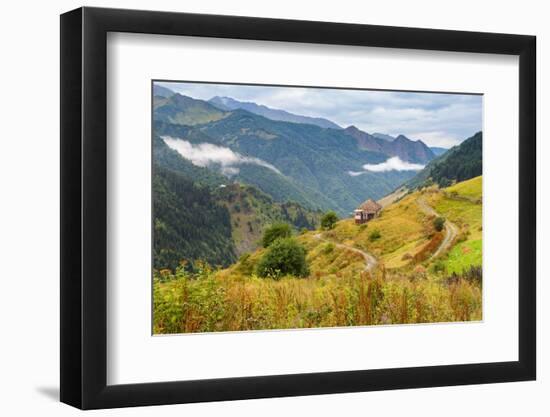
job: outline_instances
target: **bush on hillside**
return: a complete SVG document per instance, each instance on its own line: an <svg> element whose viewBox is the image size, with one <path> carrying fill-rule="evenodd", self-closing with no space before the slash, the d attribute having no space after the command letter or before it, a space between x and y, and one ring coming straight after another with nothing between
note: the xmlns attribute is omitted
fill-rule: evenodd
<svg viewBox="0 0 550 417"><path fill-rule="evenodd" d="M440 232L443 230L445 222L445 218L441 217L436 217L433 221L434 228L439 232Z"/></svg>
<svg viewBox="0 0 550 417"><path fill-rule="evenodd" d="M379 230L375 229L369 235L369 240L372 242L377 240L381 238L381 234Z"/></svg>
<svg viewBox="0 0 550 417"><path fill-rule="evenodd" d="M322 229L326 230L330 230L334 228L334 226L338 220L338 218L337 214L333 211L327 211L329 212L325 213L321 219L321 225Z"/></svg>
<svg viewBox="0 0 550 417"><path fill-rule="evenodd" d="M265 248L269 247L275 240L282 238L287 238L291 237L291 233L292 233L290 225L286 223L276 223L267 228L264 232L262 239L262 246Z"/></svg>
<svg viewBox="0 0 550 417"><path fill-rule="evenodd" d="M286 275L293 275L299 277L304 277L308 275L309 271L306 259L306 249L293 238L281 238L274 241L260 260L257 266L257 274L261 277L268 277L277 279Z"/></svg>

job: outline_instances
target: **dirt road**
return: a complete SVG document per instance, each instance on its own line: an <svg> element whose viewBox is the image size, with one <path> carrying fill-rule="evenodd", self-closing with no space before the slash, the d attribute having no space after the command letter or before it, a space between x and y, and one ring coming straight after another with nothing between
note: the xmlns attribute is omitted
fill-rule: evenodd
<svg viewBox="0 0 550 417"><path fill-rule="evenodd" d="M338 248L346 249L359 254L364 258L365 262L365 266L364 271L370 271L374 269L378 263L377 259L369 253L360 249L347 245L340 243L334 242L323 237L322 233L318 233L313 236L317 239L330 243L334 244Z"/></svg>
<svg viewBox="0 0 550 417"><path fill-rule="evenodd" d="M433 254L430 259L436 258L450 248L452 244L458 233L458 227L453 223L446 219L444 225L445 231L445 235L443 240L437 250ZM423 197L419 197L416 201L418 205L423 212L428 215L432 215L438 217L443 217L438 213L425 201Z"/></svg>

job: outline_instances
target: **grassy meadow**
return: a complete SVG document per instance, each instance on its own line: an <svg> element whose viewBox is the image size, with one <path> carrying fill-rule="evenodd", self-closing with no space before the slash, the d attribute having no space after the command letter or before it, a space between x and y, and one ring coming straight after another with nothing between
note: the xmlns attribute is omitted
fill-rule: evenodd
<svg viewBox="0 0 550 417"><path fill-rule="evenodd" d="M470 179L445 189L443 193L435 193L430 196L430 202L438 212L458 226L459 232L456 242L444 262L447 270L452 273L460 273L472 266L481 266L482 262L482 176Z"/></svg>
<svg viewBox="0 0 550 417"><path fill-rule="evenodd" d="M327 228L297 233L285 237L303 251L306 263L300 276L275 271L260 276L261 267L274 246L264 247L242 254L237 262L226 268L214 268L202 262L191 272L184 261L176 270L155 270L153 282L154 310L154 333L181 333L395 324L482 320L482 178L478 177L445 188L429 187L402 195L383 209L378 217L362 225L356 225L351 218L341 219ZM448 224L438 231L436 217L442 217ZM446 239L450 240L440 256L433 256ZM423 201L436 212L437 216L422 208ZM368 266L366 254L376 259L376 263ZM449 238L449 227L457 233Z"/></svg>

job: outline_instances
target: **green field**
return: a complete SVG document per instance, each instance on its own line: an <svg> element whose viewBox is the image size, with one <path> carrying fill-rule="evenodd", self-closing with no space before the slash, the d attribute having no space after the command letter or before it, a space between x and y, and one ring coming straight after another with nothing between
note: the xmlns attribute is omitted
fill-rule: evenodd
<svg viewBox="0 0 550 417"><path fill-rule="evenodd" d="M482 196L482 176L478 176L469 180L458 183L452 186L446 188L445 191L450 194L456 193L458 195L463 197L467 197L472 199L481 200Z"/></svg>
<svg viewBox="0 0 550 417"><path fill-rule="evenodd" d="M444 261L448 273L461 273L472 266L482 266L482 176L445 188L444 192L433 195L430 201L436 210L459 227L459 235L456 244L449 252Z"/></svg>
<svg viewBox="0 0 550 417"><path fill-rule="evenodd" d="M447 272L460 274L461 273L472 266L482 266L482 239L478 240L472 240L459 243L449 252L446 264Z"/></svg>

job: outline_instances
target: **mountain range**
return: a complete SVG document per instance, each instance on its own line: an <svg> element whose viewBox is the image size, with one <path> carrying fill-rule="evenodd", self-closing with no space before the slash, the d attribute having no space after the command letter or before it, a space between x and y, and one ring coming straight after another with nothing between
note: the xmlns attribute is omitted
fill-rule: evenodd
<svg viewBox="0 0 550 417"><path fill-rule="evenodd" d="M168 137L182 140L197 150L205 144L215 145L218 152L225 152L229 150L247 160L254 159L258 163L241 163L232 167L233 179L254 185L281 202L291 199L313 209L332 209L342 214L347 214L367 197L380 198L414 175L416 171L362 172L361 176L351 177L349 171L362 171L365 164L378 164L387 160L388 156L401 155L408 161L426 161L430 154L401 151L390 154L359 145L358 139L343 129L322 128L316 125L272 120L245 110L223 111L207 102L176 94L168 98L156 97L154 102L155 116L154 131L160 137ZM392 146L399 150L403 143L413 142L404 138ZM202 161L208 155L197 155ZM209 166L216 170L215 160Z"/></svg>
<svg viewBox="0 0 550 417"><path fill-rule="evenodd" d="M217 96L207 101L222 110L229 111L240 109L245 110L258 115L263 116L271 120L298 123L312 124L324 128L342 129L341 127L332 121L318 117L313 117L298 115L283 110L275 109L262 105L251 102L242 102L229 97L221 97Z"/></svg>
<svg viewBox="0 0 550 417"><path fill-rule="evenodd" d="M384 137L380 134L374 135L364 132L353 125L343 130L349 135L356 139L359 148L382 153L389 156L397 156L405 162L424 164L435 158L435 155L429 147L420 140L414 141L403 135L399 135L391 141Z"/></svg>
<svg viewBox="0 0 550 417"><path fill-rule="evenodd" d="M382 139L386 141L393 142L396 138L396 137L386 134L376 132L371 135L375 137L375 138ZM429 147L429 148L435 156L439 156L448 151L448 148L438 147ZM408 140L412 140L414 139L410 139Z"/></svg>

